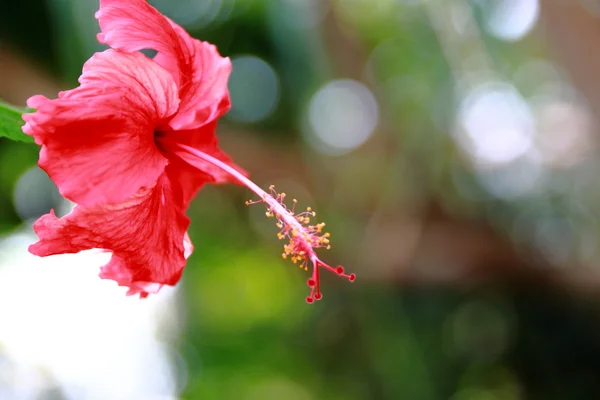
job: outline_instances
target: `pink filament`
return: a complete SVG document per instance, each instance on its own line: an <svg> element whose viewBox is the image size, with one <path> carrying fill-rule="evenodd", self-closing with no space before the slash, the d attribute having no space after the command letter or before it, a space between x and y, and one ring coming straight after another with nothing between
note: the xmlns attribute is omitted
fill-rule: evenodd
<svg viewBox="0 0 600 400"><path fill-rule="evenodd" d="M314 250L315 246L320 247L318 239L314 230L314 226L305 226L297 219L298 215L294 215L293 210L288 210L283 203L284 195L276 195L276 197L268 193L242 174L232 167L221 161L197 149L178 143L168 143L169 147L173 147L174 153L187 163L197 168L202 169L201 161L210 163L228 173L253 192L266 204L268 210L267 214L271 213L276 216L284 228L279 232L282 236L290 239L290 248L295 253L301 253L304 260L310 260L312 268L312 275L307 284L311 290L310 294L306 299L307 303L312 303L316 300L322 299L319 271L320 267L324 268L339 276L347 279L352 283L356 278L355 274L346 274L341 266L334 268L320 260Z"/></svg>

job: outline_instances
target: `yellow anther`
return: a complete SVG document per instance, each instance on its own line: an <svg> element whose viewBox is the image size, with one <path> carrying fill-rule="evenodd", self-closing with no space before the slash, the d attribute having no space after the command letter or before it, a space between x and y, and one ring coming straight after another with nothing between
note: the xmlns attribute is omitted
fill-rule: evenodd
<svg viewBox="0 0 600 400"><path fill-rule="evenodd" d="M311 207L307 207L306 211L311 212L312 210L312 208Z"/></svg>
<svg viewBox="0 0 600 400"><path fill-rule="evenodd" d="M324 235L324 237L329 238L331 236L329 232L326 232Z"/></svg>
<svg viewBox="0 0 600 400"><path fill-rule="evenodd" d="M270 185L269 188L269 190L274 190L275 186L276 185Z"/></svg>

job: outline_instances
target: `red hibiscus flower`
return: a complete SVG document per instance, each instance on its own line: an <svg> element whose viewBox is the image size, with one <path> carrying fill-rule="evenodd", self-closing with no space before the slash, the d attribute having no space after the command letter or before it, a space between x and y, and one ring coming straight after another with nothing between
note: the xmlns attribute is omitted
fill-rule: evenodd
<svg viewBox="0 0 600 400"><path fill-rule="evenodd" d="M235 182L244 184L260 196L268 208L267 215L277 217L281 238L290 238L283 255L304 266L311 261L314 273L308 283L312 289L308 301L320 299L318 267L324 267L353 281L355 275L345 275L340 267L335 269L317 259L314 248L328 246L328 234L321 234L323 224L309 225L311 211L295 215L283 205L283 195L268 194L246 178L245 173L219 150L215 133L217 119L229 110L230 105L227 83L231 68L230 59L221 57L214 46L192 38L180 27L142 0L101 0L97 15L102 30L97 39L113 48L93 55L84 66L77 88L59 93L58 98L51 100L39 95L31 97L27 103L36 112L22 116L26 122L22 130L42 146L38 163L57 185L62 195L77 204L71 213L59 219L51 212L37 220L33 227L41 240L30 246L30 252L42 256L99 248L113 253L110 262L102 268L100 275L129 288L128 294L139 294L142 298L159 290L162 285L176 285L193 247L186 232L190 220L184 215L190 201L205 183ZM158 53L152 59L138 52L144 49L155 49Z"/></svg>

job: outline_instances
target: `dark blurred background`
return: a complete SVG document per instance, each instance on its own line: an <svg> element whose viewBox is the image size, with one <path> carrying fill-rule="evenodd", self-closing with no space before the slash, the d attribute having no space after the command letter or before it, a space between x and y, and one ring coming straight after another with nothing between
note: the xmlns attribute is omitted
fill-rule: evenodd
<svg viewBox="0 0 600 400"><path fill-rule="evenodd" d="M433 400L600 399L600 256L599 239L600 193L598 151L600 99L600 0L155 0L150 3L201 39L214 43L234 63L230 84L233 108L218 127L221 146L265 188L271 184L315 209L332 234L332 250L322 258L358 274L355 284L325 275L323 302L305 305L307 274L280 258L280 243L261 206L243 206L250 194L237 186L203 188L192 205L190 234L197 247L176 290L163 292L148 301L126 298L108 282L98 282L96 259L65 256L54 261L26 256L26 245L34 241L30 223L51 208L68 208L44 173L36 168L37 146L0 141L0 399L396 399ZM74 87L84 61L102 48L95 40L97 0L0 0L0 98L17 105L38 92L54 98L58 90Z"/></svg>

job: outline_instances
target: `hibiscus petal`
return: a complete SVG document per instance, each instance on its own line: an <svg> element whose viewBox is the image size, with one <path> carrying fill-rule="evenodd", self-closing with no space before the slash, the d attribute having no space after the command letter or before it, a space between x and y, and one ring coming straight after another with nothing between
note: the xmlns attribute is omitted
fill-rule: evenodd
<svg viewBox="0 0 600 400"><path fill-rule="evenodd" d="M230 104L227 81L231 71L231 61L221 56L213 45L193 38L181 27L163 15L144 0L100 0L100 10L96 13L102 32L98 36L99 41L121 50L131 52L144 49L154 49L159 53L153 58L159 65L170 71L179 87L181 102L179 111L169 123L170 129L194 129L211 122L221 116L229 110Z"/></svg>
<svg viewBox="0 0 600 400"><path fill-rule="evenodd" d="M62 195L79 204L89 206L97 204L119 202L134 194L143 186L152 186L168 162L154 143L154 131L159 124L176 112L179 102L176 85L168 73L151 60L139 53L129 54L113 50L95 54L84 66L79 87L59 93L59 99L51 100L39 95L30 98L26 104L38 111L22 116L26 123L22 131L34 137L37 143L41 146L39 164L58 186Z"/></svg>
<svg viewBox="0 0 600 400"><path fill-rule="evenodd" d="M141 298L145 298L151 293L157 293L164 285L159 283L138 281L131 281L132 274L129 269L123 267L126 263L126 261L120 259L114 254L111 261L105 266L102 269L99 276L104 279L110 279L116 281L121 286L130 287L126 294L129 295L134 295L139 294ZM184 235L183 243L184 251L184 258L186 259L193 253L193 245L187 231Z"/></svg>
<svg viewBox="0 0 600 400"><path fill-rule="evenodd" d="M173 169L170 165L159 178L155 186L150 189L143 189L134 196L119 204L88 207L76 206L71 213L59 219L52 211L35 221L34 228L40 239L37 243L31 245L29 250L33 255L44 256L66 253L72 253L95 248L111 251L112 255L110 262L102 268L100 277L114 280L121 286L126 286L130 288L129 294L140 294L143 298L149 293L156 292L163 285L174 285L179 281L187 256L191 255L192 247L186 232L189 222L181 206L181 193L177 186L170 183L173 176Z"/></svg>
<svg viewBox="0 0 600 400"><path fill-rule="evenodd" d="M168 124L173 129L194 129L217 119L229 111L231 104L227 84L231 70L231 63L229 59L221 57L215 46L202 42L195 41L196 50L194 64L195 68L187 85L180 89L181 104L178 112Z"/></svg>
<svg viewBox="0 0 600 400"><path fill-rule="evenodd" d="M195 130L184 130L161 132L157 140L158 145L168 153L175 154L182 159L173 158L170 162L177 170L176 178L183 192L183 203L186 208L197 193L205 183L234 183L239 184L238 180L233 177L227 172L209 163L187 153L179 151L172 145L176 143L183 144L197 149L230 165L244 175L249 174L232 161L230 157L221 151L218 146L218 140L215 133L218 122L214 121ZM190 160L193 166L183 160Z"/></svg>
<svg viewBox="0 0 600 400"><path fill-rule="evenodd" d="M184 67L191 64L191 58L187 49L182 48L177 34L173 29L167 18L144 0L100 0L100 8L95 14L102 32L96 36L99 41L114 48L128 52L133 52L144 49L153 49L168 56ZM179 72L173 77L179 85Z"/></svg>

